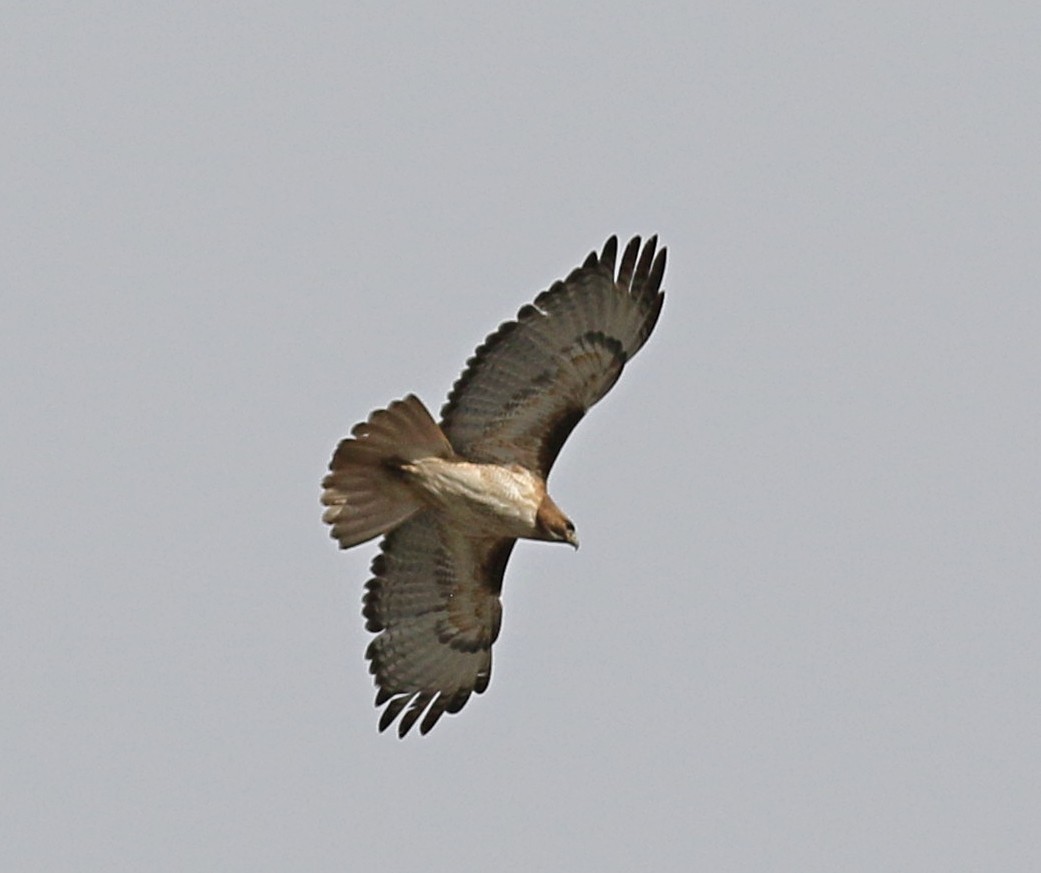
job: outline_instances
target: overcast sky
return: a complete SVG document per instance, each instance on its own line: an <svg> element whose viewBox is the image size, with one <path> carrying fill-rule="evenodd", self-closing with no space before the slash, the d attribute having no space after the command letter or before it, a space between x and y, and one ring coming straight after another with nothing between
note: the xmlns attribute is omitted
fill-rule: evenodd
<svg viewBox="0 0 1041 873"><path fill-rule="evenodd" d="M0 869L14 871L676 871L1035 871L1041 868L1041 402L1041 12L1029 3L396 4L304 1L291 4L21 4L5 12L0 35L0 283L0 570ZM359 603L375 545L339 553L320 521L319 482L336 441L373 409L412 390L436 410L476 344L611 235L658 234L670 250L660 326L611 394L579 425L553 471L553 494L581 531L582 550L521 543L508 568L492 686L426 737L378 734Z"/></svg>

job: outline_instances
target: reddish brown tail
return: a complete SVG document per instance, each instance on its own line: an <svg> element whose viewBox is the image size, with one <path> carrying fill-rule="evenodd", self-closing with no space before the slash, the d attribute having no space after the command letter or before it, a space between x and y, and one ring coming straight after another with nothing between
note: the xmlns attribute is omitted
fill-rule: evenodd
<svg viewBox="0 0 1041 873"><path fill-rule="evenodd" d="M341 548L347 548L388 532L422 508L422 504L398 472L401 464L427 457L452 458L453 452L447 439L421 401L413 395L393 402L386 409L374 411L367 421L353 426L350 437L339 444L330 463L330 472L323 480L321 501L326 507L322 520L332 526L331 535L339 541Z"/></svg>

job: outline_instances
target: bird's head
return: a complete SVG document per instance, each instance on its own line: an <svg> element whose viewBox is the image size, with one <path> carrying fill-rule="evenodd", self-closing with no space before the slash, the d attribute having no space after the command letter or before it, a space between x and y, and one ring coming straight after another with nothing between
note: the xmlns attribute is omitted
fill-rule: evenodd
<svg viewBox="0 0 1041 873"><path fill-rule="evenodd" d="M579 543L574 524L559 508L547 494L541 502L536 515L536 526L543 539L556 542L565 542L571 545L577 550Z"/></svg>

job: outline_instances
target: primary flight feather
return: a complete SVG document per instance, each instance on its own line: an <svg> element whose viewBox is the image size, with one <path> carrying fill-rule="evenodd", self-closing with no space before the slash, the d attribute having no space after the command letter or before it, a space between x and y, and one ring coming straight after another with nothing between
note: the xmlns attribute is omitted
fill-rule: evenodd
<svg viewBox="0 0 1041 873"><path fill-rule="evenodd" d="M323 519L343 549L384 534L363 601L367 629L377 634L366 652L378 688L376 706L385 706L378 725L383 731L399 717L398 734L403 737L421 717L420 732L426 734L445 712L458 713L473 692L483 693L491 676L491 646L498 636L501 618L500 592L506 565L517 538L579 544L574 525L549 496L545 482L564 441L584 414L611 389L628 360L641 348L656 324L665 297L660 289L667 253L652 236L642 247L639 236L629 242L616 269L617 239L612 237L564 280L558 281L487 338L470 359L441 410L440 425L414 394L393 402L353 428L336 449L322 484Z"/></svg>

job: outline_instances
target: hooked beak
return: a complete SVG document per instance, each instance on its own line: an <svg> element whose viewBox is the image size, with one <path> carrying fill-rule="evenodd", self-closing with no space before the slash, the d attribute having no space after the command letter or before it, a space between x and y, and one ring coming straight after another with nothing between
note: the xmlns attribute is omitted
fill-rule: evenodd
<svg viewBox="0 0 1041 873"><path fill-rule="evenodd" d="M565 541L569 544L573 546L576 551L578 550L579 546L579 541L576 532L572 530L567 532L566 539Z"/></svg>

